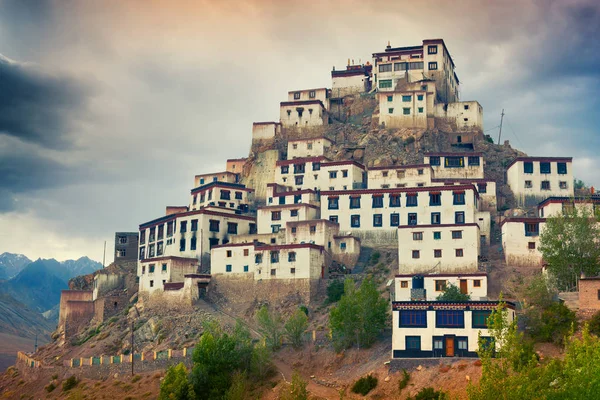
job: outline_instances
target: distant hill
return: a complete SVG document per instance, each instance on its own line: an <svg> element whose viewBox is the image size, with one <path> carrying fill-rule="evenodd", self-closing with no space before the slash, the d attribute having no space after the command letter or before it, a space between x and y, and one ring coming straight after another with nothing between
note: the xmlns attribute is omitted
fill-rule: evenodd
<svg viewBox="0 0 600 400"><path fill-rule="evenodd" d="M6 293L0 294L0 332L4 333L32 339L38 334L40 339L43 337L47 341L51 331L56 328L56 324L44 318L42 314L32 310Z"/></svg>
<svg viewBox="0 0 600 400"><path fill-rule="evenodd" d="M90 274L97 270L102 268L102 264L90 259L85 256L75 260L67 260L60 263L61 269L55 274L66 282L73 277ZM54 261L53 259L50 261Z"/></svg>
<svg viewBox="0 0 600 400"><path fill-rule="evenodd" d="M12 278L18 274L24 267L32 262L29 258L21 254L16 254L6 252L0 255L0 280L7 280Z"/></svg>

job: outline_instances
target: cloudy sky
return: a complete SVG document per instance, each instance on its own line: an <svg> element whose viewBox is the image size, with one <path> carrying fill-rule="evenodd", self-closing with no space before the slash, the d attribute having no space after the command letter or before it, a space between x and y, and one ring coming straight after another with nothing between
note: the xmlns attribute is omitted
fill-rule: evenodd
<svg viewBox="0 0 600 400"><path fill-rule="evenodd" d="M329 87L331 66L344 67L348 58L365 61L389 42L394 46L417 45L425 38L444 38L457 66L462 100L478 100L484 108L485 127L495 138L502 108L506 111L504 138L530 155L573 156L576 177L600 188L600 96L600 3L595 0L525 1L378 1L168 1L146 0L84 1L0 0L0 251L22 253L30 257L76 258L85 255L101 261L104 240L108 241L107 261L111 261L114 231L136 231L138 224L163 215L165 205L186 204L194 175L224 169L225 159L247 156L252 122L278 119L278 104L289 90L312 87Z"/></svg>

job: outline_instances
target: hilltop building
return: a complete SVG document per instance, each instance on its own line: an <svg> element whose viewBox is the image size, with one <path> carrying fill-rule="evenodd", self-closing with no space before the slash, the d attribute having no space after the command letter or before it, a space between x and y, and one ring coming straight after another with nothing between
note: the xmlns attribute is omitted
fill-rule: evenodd
<svg viewBox="0 0 600 400"><path fill-rule="evenodd" d="M115 250L114 259L121 262L128 261L133 261L137 260L138 236L138 232L115 232Z"/></svg>
<svg viewBox="0 0 600 400"><path fill-rule="evenodd" d="M332 99L339 99L349 95L364 93L371 91L371 79L373 66L369 63L362 65L350 65L350 61L345 70L336 70L335 66L331 72L332 84L331 95Z"/></svg>

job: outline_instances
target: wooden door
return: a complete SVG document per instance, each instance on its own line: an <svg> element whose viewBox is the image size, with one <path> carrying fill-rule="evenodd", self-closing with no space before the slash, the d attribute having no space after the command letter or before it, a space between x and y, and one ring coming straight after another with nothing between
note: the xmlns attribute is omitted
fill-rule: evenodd
<svg viewBox="0 0 600 400"><path fill-rule="evenodd" d="M446 356L449 357L453 357L454 355L454 337L447 337L445 338L446 346Z"/></svg>
<svg viewBox="0 0 600 400"><path fill-rule="evenodd" d="M461 293L466 294L468 293L467 282L467 280L460 280L460 289Z"/></svg>

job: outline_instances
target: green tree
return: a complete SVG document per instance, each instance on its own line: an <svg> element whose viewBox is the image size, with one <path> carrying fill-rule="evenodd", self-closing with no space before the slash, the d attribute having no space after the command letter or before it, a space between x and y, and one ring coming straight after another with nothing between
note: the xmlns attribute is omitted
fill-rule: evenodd
<svg viewBox="0 0 600 400"><path fill-rule="evenodd" d="M340 300L342 295L344 294L344 282L336 279L337 280L332 280L329 284L327 288L327 299L328 303L334 303Z"/></svg>
<svg viewBox="0 0 600 400"><path fill-rule="evenodd" d="M574 190L583 190L587 188L587 186L584 181L583 181L580 179L574 178Z"/></svg>
<svg viewBox="0 0 600 400"><path fill-rule="evenodd" d="M300 375L296 370L292 375L292 380L289 389L285 389L281 395L281 400L307 400L308 398L307 383Z"/></svg>
<svg viewBox="0 0 600 400"><path fill-rule="evenodd" d="M168 368L165 376L160 386L160 393L158 399L161 400L194 400L196 397L192 384L188 381L188 371L183 363L178 363L180 364Z"/></svg>
<svg viewBox="0 0 600 400"><path fill-rule="evenodd" d="M540 244L539 249L544 259L548 264L548 270L556 279L559 290L572 290L577 288L578 280L582 273L588 276L595 276L600 274L600 243L597 239L600 235L599 215L594 215L588 207L571 207L564 210L562 215L551 217L546 220L546 226L540 237Z"/></svg>
<svg viewBox="0 0 600 400"><path fill-rule="evenodd" d="M308 318L305 312L299 308L289 317L284 326L284 333L286 338L290 341L292 345L295 349L299 349L303 347L304 341L304 335L308 326Z"/></svg>
<svg viewBox="0 0 600 400"><path fill-rule="evenodd" d="M383 329L387 321L389 304L380 294L371 279L365 279L358 290L351 279L347 278L344 284L344 293L337 306L331 309L329 317L329 323L332 330L332 336L335 348L339 350L355 345L359 347L368 347L375 342L376 338Z"/></svg>
<svg viewBox="0 0 600 400"><path fill-rule="evenodd" d="M268 348L269 346L273 351L278 350L281 346L281 340L283 332L283 320L280 314L275 311L271 312L266 305L263 305L256 314L256 320L259 326L259 330L265 337Z"/></svg>
<svg viewBox="0 0 600 400"><path fill-rule="evenodd" d="M248 400L251 398L249 394L250 390L250 383L249 383L245 372L240 372L238 371L233 374L232 378L232 382L230 387L225 394L224 399L227 400Z"/></svg>
<svg viewBox="0 0 600 400"><path fill-rule="evenodd" d="M462 293L457 286L452 284L448 284L443 291L444 292L437 297L437 301L469 301L471 298L469 294Z"/></svg>
<svg viewBox="0 0 600 400"><path fill-rule="evenodd" d="M259 343L254 346L252 353L250 369L250 373L251 377L259 381L260 381L270 376L273 371L273 366L271 362L271 352L265 343Z"/></svg>

